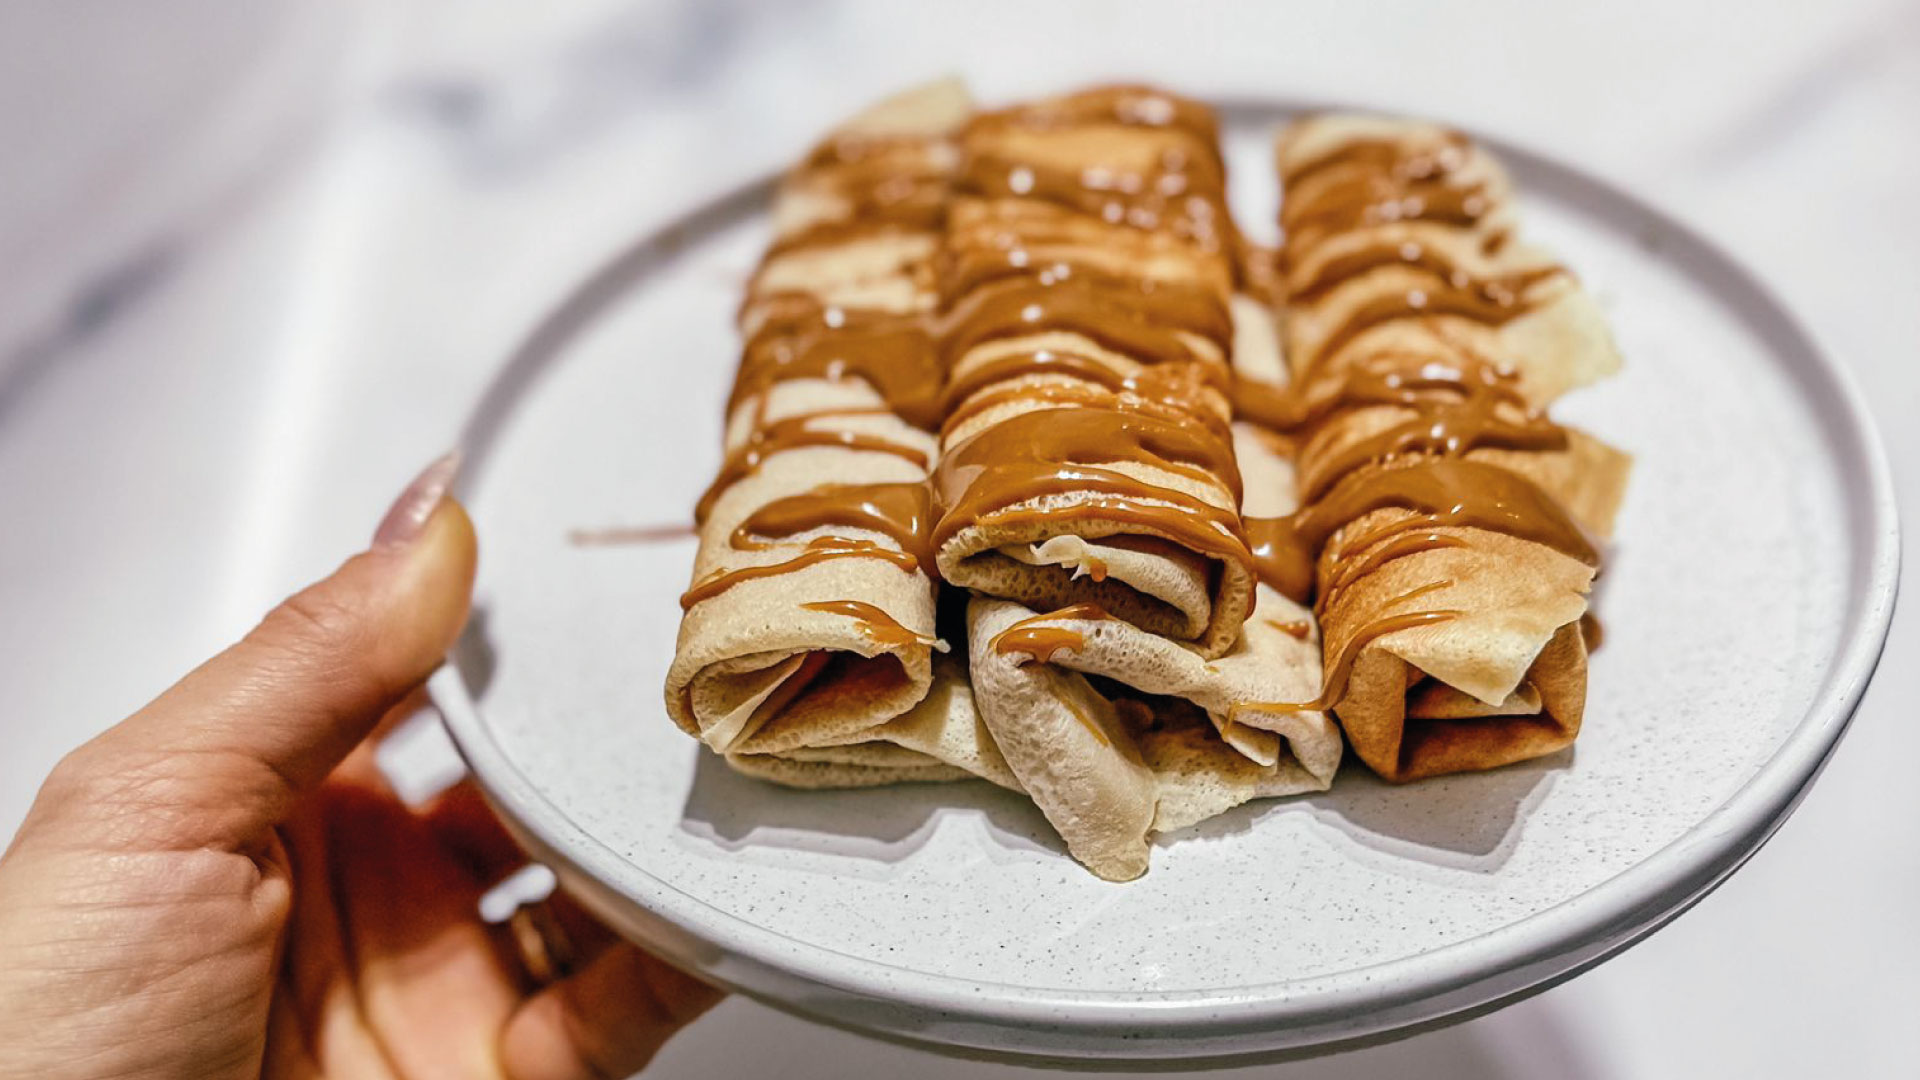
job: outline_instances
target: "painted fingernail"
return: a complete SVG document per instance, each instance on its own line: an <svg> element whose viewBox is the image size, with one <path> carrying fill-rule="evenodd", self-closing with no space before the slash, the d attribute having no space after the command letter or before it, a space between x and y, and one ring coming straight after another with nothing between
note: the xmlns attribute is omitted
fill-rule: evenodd
<svg viewBox="0 0 1920 1080"><path fill-rule="evenodd" d="M460 465L460 453L456 450L443 455L424 469L396 499L381 522L374 536L374 546L404 546L418 538L436 509L444 499Z"/></svg>

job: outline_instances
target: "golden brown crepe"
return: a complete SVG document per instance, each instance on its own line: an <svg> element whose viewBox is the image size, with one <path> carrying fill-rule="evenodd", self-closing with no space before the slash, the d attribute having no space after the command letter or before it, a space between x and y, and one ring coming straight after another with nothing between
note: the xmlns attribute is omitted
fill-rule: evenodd
<svg viewBox="0 0 1920 1080"><path fill-rule="evenodd" d="M1262 585L1254 608L1226 653L1209 659L1199 646L1162 637L1086 603L1043 614L1009 601L977 597L968 606L968 639L975 704L1012 772L1083 864L1100 877L1124 881L1146 872L1151 835L1190 826L1252 799L1325 790L1331 783L1342 753L1341 736L1323 711L1269 704L1308 701L1320 686L1320 645L1310 610ZM1246 425L1234 431L1248 514L1277 516L1294 510L1292 468L1262 433ZM1249 377L1274 378L1282 365L1267 314L1258 304L1235 304L1234 365Z"/></svg>
<svg viewBox="0 0 1920 1080"><path fill-rule="evenodd" d="M937 456L938 361L925 319L936 303L933 268L956 156L951 136L970 111L964 90L944 82L887 101L833 133L783 184L776 205L777 237L749 288L740 321L748 343L728 415L725 466L698 510L700 544L666 692L668 712L680 726L732 760L769 756L849 742L907 712L926 697L933 677L935 589L925 549L927 471ZM886 767L926 769L932 764L895 759Z"/></svg>
<svg viewBox="0 0 1920 1080"><path fill-rule="evenodd" d="M1226 213L1217 135L1210 110L1159 91L1124 86L1094 90L976 117L962 135L961 193L950 214L943 265L945 359L950 366L941 463L934 474L937 561L949 583L1044 611L1089 601L1128 623L1219 656L1231 647L1253 603L1253 574L1237 520L1238 481L1228 429L1227 379L1234 238Z"/></svg>
<svg viewBox="0 0 1920 1080"><path fill-rule="evenodd" d="M1302 121L1280 137L1285 243L1280 272L1285 341L1294 384L1287 396L1242 395L1243 412L1284 430L1298 445L1300 513L1249 527L1275 556L1262 565L1296 597L1312 592L1326 642L1323 704L1331 704L1358 756L1393 781L1501 765L1564 748L1577 736L1585 701L1587 595L1624 489L1629 459L1590 436L1552 423L1542 410L1553 396L1616 370L1619 360L1591 299L1558 263L1514 241L1509 181L1495 160L1462 135L1426 125L1366 117L1328 116Z"/></svg>

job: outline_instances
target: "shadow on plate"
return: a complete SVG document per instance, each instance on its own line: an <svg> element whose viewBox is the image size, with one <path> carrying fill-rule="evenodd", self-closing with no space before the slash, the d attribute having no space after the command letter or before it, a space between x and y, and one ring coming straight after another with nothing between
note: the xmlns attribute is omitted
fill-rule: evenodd
<svg viewBox="0 0 1920 1080"><path fill-rule="evenodd" d="M1406 785L1389 785L1352 762L1341 772L1331 790L1307 799L1315 819L1366 848L1408 860L1480 873L1493 873L1504 865L1517 844L1525 820L1550 792L1556 776L1571 764L1574 751L1570 748L1545 757L1488 772L1441 777Z"/></svg>
<svg viewBox="0 0 1920 1080"><path fill-rule="evenodd" d="M811 791L791 789L739 774L727 766L717 754L699 752L695 772L680 823L681 832L729 852L780 850L834 856L837 867L849 859L886 865L902 861L925 845L945 818L972 817L982 825L981 848L994 861L1038 852L1065 859L1065 847L1038 810L1025 800L982 781L901 784L876 789Z"/></svg>
<svg viewBox="0 0 1920 1080"><path fill-rule="evenodd" d="M1551 789L1555 775L1572 762L1572 748L1534 761L1484 773L1436 778L1409 785L1389 785L1349 759L1329 791L1288 800L1250 802L1200 824L1155 839L1158 846L1171 847L1188 838L1219 838L1246 832L1270 812L1307 812L1318 822L1364 848L1406 861L1482 873L1496 872L1511 854L1526 818Z"/></svg>

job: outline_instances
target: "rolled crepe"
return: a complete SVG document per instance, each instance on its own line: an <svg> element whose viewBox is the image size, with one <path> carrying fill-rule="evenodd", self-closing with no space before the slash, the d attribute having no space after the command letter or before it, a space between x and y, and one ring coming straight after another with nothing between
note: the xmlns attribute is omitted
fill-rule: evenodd
<svg viewBox="0 0 1920 1080"><path fill-rule="evenodd" d="M1309 700L1320 684L1320 646L1310 611L1264 585L1228 652L1208 660L1196 645L1168 640L1087 603L1043 614L1011 601L976 597L968 608L969 657L976 705L1011 771L1084 865L1103 878L1125 881L1146 872L1151 835L1192 825L1252 799L1323 790L1330 785L1342 752L1341 736L1323 711L1270 704ZM1261 431L1245 425L1234 431L1249 513L1276 516L1293 510L1291 467ZM1265 311L1256 304L1236 305L1236 365L1254 377L1273 377L1281 364Z"/></svg>
<svg viewBox="0 0 1920 1080"><path fill-rule="evenodd" d="M1287 348L1294 384L1288 396L1241 393L1241 413L1282 429L1297 444L1302 509L1288 516L1247 522L1267 579L1298 599L1312 594L1325 638L1325 676L1316 705L1331 706L1358 755L1381 776L1395 781L1506 764L1558 750L1576 738L1585 701L1587 595L1624 489L1629 459L1590 436L1552 423L1542 409L1554 395L1617 369L1617 355L1591 301L1567 272L1542 254L1514 243L1509 183L1494 159L1459 134L1415 123L1324 116L1298 124L1279 140L1286 239L1280 277Z"/></svg>
<svg viewBox="0 0 1920 1080"><path fill-rule="evenodd" d="M808 788L870 787L900 782L961 780L977 777L1018 792L1020 786L980 717L963 661L945 656L935 659L933 684L927 696L906 713L860 733L856 741L800 747L781 754L743 753L731 755L728 760L739 771L791 787Z"/></svg>
<svg viewBox="0 0 1920 1080"><path fill-rule="evenodd" d="M891 99L843 126L785 180L776 203L777 237L750 286L740 317L747 344L729 411L725 464L697 511L700 542L665 695L668 712L681 727L736 762L754 760L765 770L837 763L796 759L791 766L769 764L770 756L845 743L906 713L926 697L933 678L935 586L930 570L926 476L939 448L932 427L942 378L925 318L938 302L932 266L956 155L951 137L969 112L964 92L945 82ZM935 760L887 762L886 767L932 770Z"/></svg>
<svg viewBox="0 0 1920 1080"><path fill-rule="evenodd" d="M1216 657L1231 649L1254 602L1254 577L1237 514L1239 494L1226 395L1234 248L1214 120L1206 108L1154 90L1124 87L1095 90L975 118L962 135L961 187L946 232L944 355L949 368L941 463L934 475L936 557L941 575L952 584L1042 611L1090 602L1126 622Z"/></svg>
<svg viewBox="0 0 1920 1080"><path fill-rule="evenodd" d="M1527 401L1542 405L1566 391L1616 372L1620 360L1597 304L1547 252L1517 242L1511 182L1497 159L1459 132L1419 122L1351 114L1327 114L1296 122L1280 136L1276 155L1284 189L1282 212L1286 347L1295 380L1402 347L1430 353L1437 341L1514 366Z"/></svg>

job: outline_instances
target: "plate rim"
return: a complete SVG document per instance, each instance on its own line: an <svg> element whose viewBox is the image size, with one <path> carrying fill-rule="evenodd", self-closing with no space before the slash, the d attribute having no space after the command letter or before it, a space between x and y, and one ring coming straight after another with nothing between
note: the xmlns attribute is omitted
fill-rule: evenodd
<svg viewBox="0 0 1920 1080"><path fill-rule="evenodd" d="M1244 1038L1269 1049L1318 1045L1372 1032L1398 1030L1535 988L1582 964L1582 948L1607 958L1636 943L1723 881L1763 844L1795 808L1844 736L1883 652L1896 602L1900 567L1898 516L1887 450L1855 380L1765 282L1708 235L1601 173L1505 138L1472 133L1507 162L1583 190L1579 203L1607 205L1657 225L1670 259L1683 255L1713 271L1723 286L1769 318L1769 351L1784 359L1787 376L1824 393L1813 409L1864 519L1853 535L1861 563L1848 592L1843 639L1812 702L1786 736L1743 785L1678 837L1585 891L1507 925L1430 951L1310 977L1220 990L1155 991L1040 989L931 973L837 951L769 930L681 891L626 858L572 820L529 781L494 738L453 659L429 680L430 697L477 784L544 857L569 874L597 882L686 938L651 933L648 946L735 989L797 1011L934 1045L976 1046L974 1040L938 1037L941 1026L976 1024L1025 1032L1039 1046L1070 1046L1073 1056L1109 1056L1076 1044L1088 1038L1116 1040L1110 1056L1205 1057L1247 1051L1196 1044L1175 1055L1139 1035L1196 1040ZM683 242L766 202L779 174L763 173L665 217L579 283L522 339L478 400L459 441L468 464L455 489L463 497L476 488L496 434L518 398L558 358L560 345L651 266L673 259ZM846 996L848 1008L802 1007L733 967L730 977L715 972L715 949L773 973ZM1223 112L1273 120L1329 103L1246 96L1213 100ZM853 1017L852 999L877 1000L941 1019L911 1031ZM1480 996L1395 1020L1394 1012L1471 993ZM1518 973L1523 981L1500 990L1491 985Z"/></svg>

